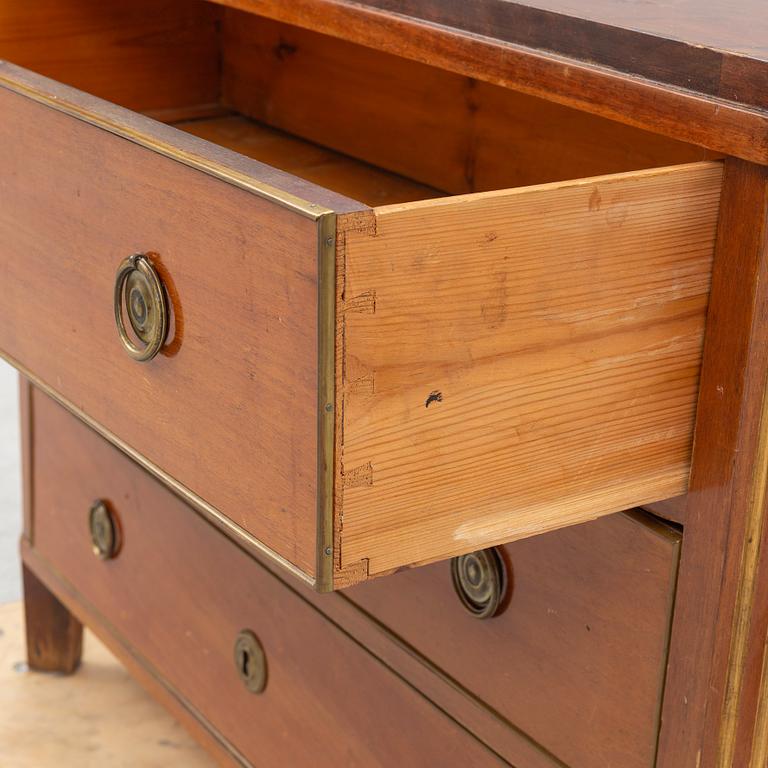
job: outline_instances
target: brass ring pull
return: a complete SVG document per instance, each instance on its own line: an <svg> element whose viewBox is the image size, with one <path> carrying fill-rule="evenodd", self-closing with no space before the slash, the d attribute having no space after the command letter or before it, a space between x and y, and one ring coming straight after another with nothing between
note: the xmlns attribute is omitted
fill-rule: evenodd
<svg viewBox="0 0 768 768"><path fill-rule="evenodd" d="M115 516L104 501L99 499L93 503L89 511L89 526L92 548L95 555L102 560L110 560L117 556L121 544L120 527Z"/></svg>
<svg viewBox="0 0 768 768"><path fill-rule="evenodd" d="M115 321L122 345L130 356L136 361L144 362L154 359L164 344L168 330L168 303L161 279L148 257L142 254L135 254L122 261L118 268L115 281L114 300ZM123 306L125 306L132 330L144 346L137 345L129 336L124 319Z"/></svg>
<svg viewBox="0 0 768 768"><path fill-rule="evenodd" d="M496 548L488 548L453 558L451 562L451 572L454 588L464 608L475 618L484 619L491 618L498 612L506 593L508 581L504 560Z"/></svg>

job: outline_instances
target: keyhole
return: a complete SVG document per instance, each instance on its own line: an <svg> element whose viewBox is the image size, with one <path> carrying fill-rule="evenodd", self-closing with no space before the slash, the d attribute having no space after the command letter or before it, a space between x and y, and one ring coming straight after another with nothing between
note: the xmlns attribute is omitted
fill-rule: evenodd
<svg viewBox="0 0 768 768"><path fill-rule="evenodd" d="M244 648L241 652L241 670L242 676L247 680L250 676L250 655Z"/></svg>
<svg viewBox="0 0 768 768"><path fill-rule="evenodd" d="M254 693L260 693L264 690L266 683L266 661L262 647L255 635L248 630L243 630L237 637L233 657L233 661L238 675L248 690Z"/></svg>

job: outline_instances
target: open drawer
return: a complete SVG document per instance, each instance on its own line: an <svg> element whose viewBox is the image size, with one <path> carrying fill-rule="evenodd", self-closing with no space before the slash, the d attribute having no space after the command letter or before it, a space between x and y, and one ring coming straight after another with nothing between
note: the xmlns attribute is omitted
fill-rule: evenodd
<svg viewBox="0 0 768 768"><path fill-rule="evenodd" d="M196 0L155 4L67 0L48 10L60 21L41 32L29 4L5 1L0 54L17 63L0 64L0 350L7 359L242 542L265 553L320 589L337 588L395 570L536 534L686 491L722 169L700 150L477 83L470 103L452 98L468 85L463 78ZM557 179L575 170L602 175L574 181ZM88 89L86 94L30 70Z"/></svg>

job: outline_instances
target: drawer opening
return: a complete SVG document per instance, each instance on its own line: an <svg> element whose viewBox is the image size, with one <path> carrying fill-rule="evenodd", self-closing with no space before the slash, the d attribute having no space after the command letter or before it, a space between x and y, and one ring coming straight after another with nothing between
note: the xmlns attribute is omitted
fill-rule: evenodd
<svg viewBox="0 0 768 768"><path fill-rule="evenodd" d="M129 3L95 0L53 0L32 4L15 0L0 9L0 58L157 119L372 206L536 184L691 162L714 156L706 150L539 99L331 37L202 0L170 0L161 4L142 0Z"/></svg>

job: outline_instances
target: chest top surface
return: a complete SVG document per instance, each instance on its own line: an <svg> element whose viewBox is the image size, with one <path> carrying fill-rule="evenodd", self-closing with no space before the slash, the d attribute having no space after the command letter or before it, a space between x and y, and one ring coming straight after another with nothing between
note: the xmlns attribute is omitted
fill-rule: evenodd
<svg viewBox="0 0 768 768"><path fill-rule="evenodd" d="M649 79L672 86L762 109L768 109L768 9L763 0L533 0L523 3L506 0L365 0L364 5L506 42L551 52Z"/></svg>

